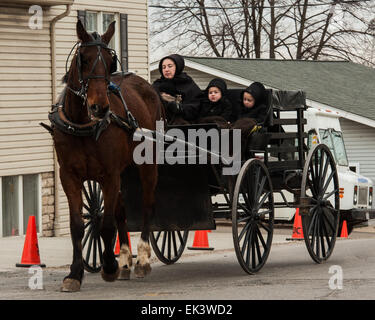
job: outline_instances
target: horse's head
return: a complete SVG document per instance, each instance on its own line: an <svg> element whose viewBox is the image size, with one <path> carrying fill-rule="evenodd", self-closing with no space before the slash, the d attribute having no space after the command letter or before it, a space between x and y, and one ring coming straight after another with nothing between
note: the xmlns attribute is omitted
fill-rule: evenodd
<svg viewBox="0 0 375 320"><path fill-rule="evenodd" d="M77 35L80 42L77 49L75 58L71 64L76 66L69 71L76 72L80 88L78 95L84 99L87 105L88 115L91 119L98 118L103 118L109 108L108 90L108 86L110 82L110 75L117 63L117 59L116 55L112 49L108 48L108 44L114 34L115 28L115 22L112 22L105 33L101 36L95 32L90 35L86 30L79 19L76 26Z"/></svg>

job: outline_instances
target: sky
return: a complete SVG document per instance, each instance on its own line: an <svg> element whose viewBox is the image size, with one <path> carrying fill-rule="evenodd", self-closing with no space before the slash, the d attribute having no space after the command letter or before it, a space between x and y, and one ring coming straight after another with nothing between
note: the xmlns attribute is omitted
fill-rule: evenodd
<svg viewBox="0 0 375 320"><path fill-rule="evenodd" d="M164 40L172 37L173 36L172 32L166 31L164 33L157 36L150 36L150 61L152 62L159 61L163 57L170 54L175 53L179 53L177 47L176 43L171 43L165 47L158 45L160 43L160 39ZM149 17L150 31L151 33L152 26L155 22L155 18L154 16L155 12L158 12L158 9L153 8L149 6ZM342 18L342 15L336 10L334 15L333 20ZM374 36L374 40L372 44L372 50L374 50L375 38ZM149 0L149 4L154 1ZM334 27L331 24L330 28ZM375 0L374 1L375 4Z"/></svg>
<svg viewBox="0 0 375 320"><path fill-rule="evenodd" d="M175 49L172 44L170 47L164 47L155 45L159 42L160 38L167 38L171 36L168 32L164 32L163 34L153 37L152 38L150 34L150 59L151 63L158 61L162 58L170 54L177 53ZM149 8L149 23L153 23L152 20L152 15L155 11L155 9L153 8Z"/></svg>

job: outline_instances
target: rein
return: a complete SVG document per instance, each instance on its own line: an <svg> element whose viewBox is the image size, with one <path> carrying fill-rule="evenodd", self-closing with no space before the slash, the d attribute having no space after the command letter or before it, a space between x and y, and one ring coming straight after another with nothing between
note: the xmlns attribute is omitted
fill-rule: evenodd
<svg viewBox="0 0 375 320"><path fill-rule="evenodd" d="M83 100L83 104L88 108L87 103L87 96L88 84L90 79L104 79L107 84L107 95L114 94L119 97L123 105L127 119L113 113L109 108L103 118L99 120L93 120L84 124L76 124L69 120L64 111L64 107L66 90L63 91L62 97L58 103L53 105L48 117L51 123L51 127L41 122L41 126L53 134L53 126L61 131L68 134L81 137L86 136L94 136L97 141L102 133L112 121L121 128L132 134L139 128L138 122L129 110L121 92L121 84L124 76L132 73L122 73L120 85L111 82L108 76L115 71L118 59L115 50L111 49L103 42L98 34L95 31L92 35L93 41L86 43L82 43L78 42L74 45L69 54L66 61L66 72L68 60L74 49L79 45L76 52L76 61L78 73L78 80L80 84L80 88L76 90L72 88L67 84L65 88ZM84 78L82 74L82 59L80 47L96 46L97 50L97 56L91 68L89 75ZM111 69L108 69L102 54L102 49L110 50L113 55ZM93 73L97 64L100 60L103 64L105 69L105 75L94 75ZM122 64L120 63L122 71Z"/></svg>

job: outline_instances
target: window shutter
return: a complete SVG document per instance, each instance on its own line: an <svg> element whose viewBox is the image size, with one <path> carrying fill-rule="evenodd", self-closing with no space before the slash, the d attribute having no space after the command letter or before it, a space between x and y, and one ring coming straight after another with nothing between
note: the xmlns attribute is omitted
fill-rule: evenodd
<svg viewBox="0 0 375 320"><path fill-rule="evenodd" d="M121 60L122 66L125 72L128 71L128 15L126 14L122 14L121 12L120 17L120 29L121 49Z"/></svg>
<svg viewBox="0 0 375 320"><path fill-rule="evenodd" d="M78 15L78 19L80 19L86 29L86 11L80 10L77 11Z"/></svg>

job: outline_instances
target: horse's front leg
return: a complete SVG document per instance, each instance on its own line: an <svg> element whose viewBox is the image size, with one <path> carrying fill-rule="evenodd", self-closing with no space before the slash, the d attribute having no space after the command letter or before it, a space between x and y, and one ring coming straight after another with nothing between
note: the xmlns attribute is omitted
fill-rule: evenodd
<svg viewBox="0 0 375 320"><path fill-rule="evenodd" d="M131 253L129 240L127 234L128 234L128 230L126 222L126 218L125 207L123 201L121 191L118 197L116 209L116 217L118 233L120 246L120 254L118 259L120 270L120 274L118 278L120 280L129 280L131 271L132 261L132 253Z"/></svg>
<svg viewBox="0 0 375 320"><path fill-rule="evenodd" d="M66 292L75 292L80 290L81 283L83 278L84 272L82 253L82 240L84 233L84 225L82 217L82 185L77 178L64 171L60 171L61 182L69 203L70 219L70 229L73 248L73 261L70 267L70 272L68 276L64 278L61 291Z"/></svg>
<svg viewBox="0 0 375 320"><path fill-rule="evenodd" d="M155 192L157 181L157 169L156 165L143 165L139 167L140 178L142 184L143 194L142 205L143 221L143 225L141 234L141 238L137 246L137 259L134 271L137 278L141 278L145 276L151 272L151 268L149 259L151 255L151 248L149 244L150 224L150 220L155 210Z"/></svg>
<svg viewBox="0 0 375 320"><path fill-rule="evenodd" d="M101 236L104 242L103 263L101 272L102 278L106 281L110 282L115 281L118 277L120 271L119 266L114 254L113 247L114 242L116 238L116 228L115 215L116 209L120 186L120 176L116 177L109 177L104 181L102 186L103 190L104 204L104 213L102 221L101 232Z"/></svg>

